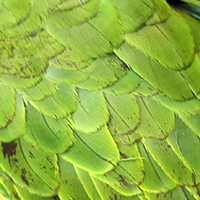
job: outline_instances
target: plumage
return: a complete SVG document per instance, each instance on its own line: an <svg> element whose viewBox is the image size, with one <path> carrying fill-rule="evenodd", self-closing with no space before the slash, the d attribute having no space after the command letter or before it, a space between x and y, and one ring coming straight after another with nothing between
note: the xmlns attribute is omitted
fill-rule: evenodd
<svg viewBox="0 0 200 200"><path fill-rule="evenodd" d="M200 99L200 22L200 0L171 1L161 0L43 0L0 0L0 194L8 200L154 200L180 199L185 200L200 200L200 195Z"/></svg>

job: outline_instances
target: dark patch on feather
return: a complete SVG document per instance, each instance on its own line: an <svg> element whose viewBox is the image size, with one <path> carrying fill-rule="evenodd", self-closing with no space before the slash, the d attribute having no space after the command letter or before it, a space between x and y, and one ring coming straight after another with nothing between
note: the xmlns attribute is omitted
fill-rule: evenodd
<svg viewBox="0 0 200 200"><path fill-rule="evenodd" d="M16 154L17 143L13 142L7 143L2 142L2 146L3 150L4 160L7 156L10 164L11 166L11 158L13 155L17 155ZM13 161L17 161L16 159Z"/></svg>
<svg viewBox="0 0 200 200"><path fill-rule="evenodd" d="M25 168L24 167L21 171L21 178L24 183L28 186L29 186L29 183L27 179L26 178L26 174L27 172Z"/></svg>
<svg viewBox="0 0 200 200"><path fill-rule="evenodd" d="M123 69L125 70L129 69L127 65L123 62L123 63L120 64Z"/></svg>
<svg viewBox="0 0 200 200"><path fill-rule="evenodd" d="M30 158L34 158L36 157L32 154L33 153L29 151L29 156Z"/></svg>
<svg viewBox="0 0 200 200"><path fill-rule="evenodd" d="M119 175L120 179L119 182L120 182L122 186L129 187L131 186L125 179L122 175Z"/></svg>
<svg viewBox="0 0 200 200"><path fill-rule="evenodd" d="M127 155L121 152L120 151L120 156L123 158L128 158Z"/></svg>

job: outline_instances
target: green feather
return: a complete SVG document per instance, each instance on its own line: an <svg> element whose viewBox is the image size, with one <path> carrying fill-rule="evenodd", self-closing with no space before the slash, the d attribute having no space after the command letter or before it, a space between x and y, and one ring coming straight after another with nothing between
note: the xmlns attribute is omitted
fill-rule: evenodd
<svg viewBox="0 0 200 200"><path fill-rule="evenodd" d="M200 28L199 19L200 0L184 0L179 4L165 0L64 0L0 0L0 147L0 195L10 200L163 200L176 199L195 200L200 200L200 158L199 154L200 148L199 140L200 134Z"/></svg>

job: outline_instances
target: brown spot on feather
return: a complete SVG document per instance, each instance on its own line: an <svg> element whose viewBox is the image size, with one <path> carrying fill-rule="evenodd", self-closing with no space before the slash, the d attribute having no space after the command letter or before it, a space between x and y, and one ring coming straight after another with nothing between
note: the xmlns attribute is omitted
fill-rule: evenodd
<svg viewBox="0 0 200 200"><path fill-rule="evenodd" d="M14 140L13 142L7 143L2 142L2 145L1 143L3 150L4 160L7 156L8 158L9 163L11 166L11 157L15 155L16 155L17 142L16 144ZM17 161L15 158L14 161Z"/></svg>

